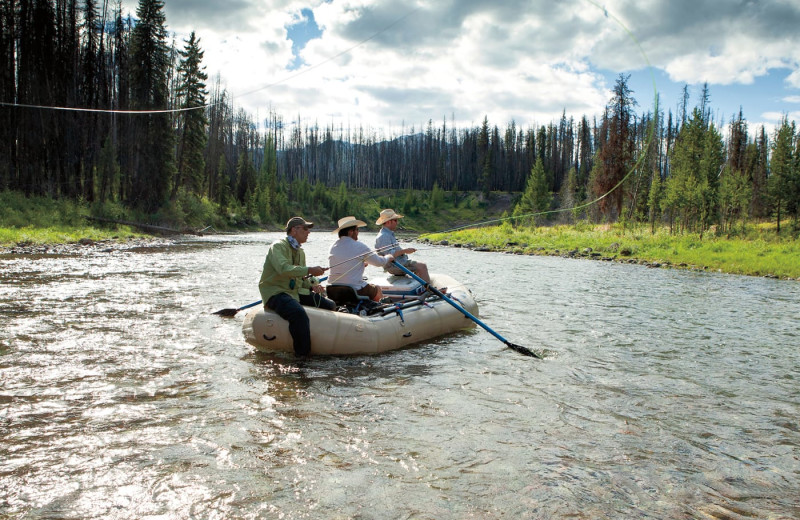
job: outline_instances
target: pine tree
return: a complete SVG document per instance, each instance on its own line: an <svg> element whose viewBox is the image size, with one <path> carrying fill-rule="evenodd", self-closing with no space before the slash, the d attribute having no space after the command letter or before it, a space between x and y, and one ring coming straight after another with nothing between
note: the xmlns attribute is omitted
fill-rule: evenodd
<svg viewBox="0 0 800 520"><path fill-rule="evenodd" d="M700 159L703 153L704 125L699 109L695 109L691 118L680 128L671 156L671 174L666 183L663 203L665 209L670 212L670 220L671 226L675 218L678 218L679 229L688 230L698 219L702 197L700 195L704 188L701 184L701 179L698 175Z"/></svg>
<svg viewBox="0 0 800 520"><path fill-rule="evenodd" d="M0 0L0 61L0 100L8 102L16 99L17 94L15 76L16 67L15 60L15 37L17 30L17 0ZM17 138L15 131L18 119L16 111L0 107L0 190L7 188L20 189L15 172L15 142Z"/></svg>
<svg viewBox="0 0 800 520"><path fill-rule="evenodd" d="M743 227L747 217L752 195L752 189L745 172L742 170L733 169L730 165L726 165L721 174L719 190L720 223L721 231L732 231L737 219L741 218Z"/></svg>
<svg viewBox="0 0 800 520"><path fill-rule="evenodd" d="M721 135L712 124L708 124L701 108L697 107L693 111L691 118L680 128L671 156L672 172L666 183L664 205L671 213L673 217L678 216L681 229L691 231L697 229L701 234L708 229L715 218L719 178L724 162L724 146Z"/></svg>
<svg viewBox="0 0 800 520"><path fill-rule="evenodd" d="M208 123L205 113L205 108L207 92L205 82L207 76L201 64L204 55L193 30L183 50L179 51L181 58L178 68L180 80L177 93L181 110L179 121L179 136L177 164L177 177L173 190L173 198L179 185L185 187L192 192L199 195L204 192L205 161L204 156L207 139L206 128Z"/></svg>
<svg viewBox="0 0 800 520"><path fill-rule="evenodd" d="M656 230L656 218L661 215L661 206L664 194L664 187L659 174L656 170L652 175L650 188L648 198L649 222L650 222L651 234L654 234Z"/></svg>
<svg viewBox="0 0 800 520"><path fill-rule="evenodd" d="M763 218L768 216L769 197L768 188L768 156L770 144L766 131L763 125L759 129L755 142L748 145L746 164L746 170L752 186L752 201L751 205L753 218Z"/></svg>
<svg viewBox="0 0 800 520"><path fill-rule="evenodd" d="M521 219L520 222L536 225L542 220L540 215L530 215L548 210L552 199L542 158L538 158L529 176L526 187L519 202L515 206L513 216Z"/></svg>
<svg viewBox="0 0 800 520"><path fill-rule="evenodd" d="M100 61L97 8L94 0L84 0L84 17L82 30L83 42L81 49L81 64L80 83L78 91L78 104L85 107L98 108ZM83 179L83 189L82 196L87 200L92 201L95 197L95 170L101 166L98 164L101 145L98 129L99 119L96 113L83 113L78 116L81 143L80 148Z"/></svg>
<svg viewBox="0 0 800 520"><path fill-rule="evenodd" d="M237 176L237 186L236 190L237 198L241 203L246 203L248 199L248 194L253 192L256 182L256 174L254 166L247 151L244 150L239 153L236 172Z"/></svg>
<svg viewBox="0 0 800 520"><path fill-rule="evenodd" d="M704 178L707 188L703 194L701 213L701 237L704 230L708 230L718 217L718 199L719 181L725 161L725 147L722 136L713 123L707 125L703 145L703 155L700 161L700 176Z"/></svg>
<svg viewBox="0 0 800 520"><path fill-rule="evenodd" d="M768 183L772 213L776 217L777 233L780 234L782 216L784 212L791 214L797 219L797 200L794 193L797 189L796 168L796 162L794 157L795 139L795 122L789 123L785 115L781 125L776 131L772 146L772 154L770 162L770 175Z"/></svg>
<svg viewBox="0 0 800 520"><path fill-rule="evenodd" d="M633 166L634 137L631 131L632 107L637 104L627 84L629 77L620 74L613 90L614 95L607 109L608 117L604 117L604 123L607 129L607 137L600 146L598 157L601 167L594 179L593 189L596 195L601 196L611 191L610 197L601 199L599 206L601 212L611 217L618 217L622 216L623 192L622 186L618 186ZM608 207L609 199L612 204L612 208Z"/></svg>
<svg viewBox="0 0 800 520"><path fill-rule="evenodd" d="M132 31L130 50L130 76L131 108L138 110L164 110L169 108L168 74L170 67L170 56L167 44L167 31L165 25L164 4L162 0L140 0L137 11L138 20ZM128 174L130 181L128 201L148 211L153 211L165 201L174 170L173 149L174 135L172 131L171 117L168 113L133 114L133 146L133 155Z"/></svg>
<svg viewBox="0 0 800 520"><path fill-rule="evenodd" d="M570 222L577 218L578 210L573 209L578 203L576 197L578 189L577 182L577 169L573 166L568 172L566 180L562 184L560 192L560 204L562 210L571 210L570 212L564 211L563 215L568 222Z"/></svg>
<svg viewBox="0 0 800 520"><path fill-rule="evenodd" d="M56 98L60 93L50 91L50 86L59 84L53 65L57 52L57 32L52 2L20 0L18 24L18 32L26 36L20 38L16 51L17 65L17 99L19 103L50 106L57 105L64 100ZM57 123L61 120L52 111L34 112L20 112L16 127L16 135L9 141L16 144L17 176L17 185L27 194L43 194L58 196L62 187L60 162L57 156L61 151L47 143L58 143Z"/></svg>
<svg viewBox="0 0 800 520"><path fill-rule="evenodd" d="M488 195L490 191L492 171L492 159L490 147L489 129L488 116L485 116L484 120L478 135L477 146L477 162L476 167L478 168L477 177L481 188L485 195Z"/></svg>

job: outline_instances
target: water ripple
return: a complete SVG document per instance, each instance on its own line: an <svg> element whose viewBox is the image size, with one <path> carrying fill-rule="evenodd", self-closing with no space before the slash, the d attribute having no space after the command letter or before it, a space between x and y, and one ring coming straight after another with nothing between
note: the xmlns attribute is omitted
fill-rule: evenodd
<svg viewBox="0 0 800 520"><path fill-rule="evenodd" d="M177 245L75 257L0 257L0 516L31 518L693 518L798 518L800 422L800 352L795 346L800 335L800 288L788 282L575 260L458 251L457 267L451 249L430 247L421 252L433 271L447 271L471 288L480 303L482 319L508 339L545 354L543 362L523 357L480 329L452 335L406 349L374 356L295 361L291 356L256 353L242 341L240 318L222 320L209 312L258 300L257 282L266 246L278 233L190 239ZM315 232L306 247L310 262L323 262L333 237Z"/></svg>

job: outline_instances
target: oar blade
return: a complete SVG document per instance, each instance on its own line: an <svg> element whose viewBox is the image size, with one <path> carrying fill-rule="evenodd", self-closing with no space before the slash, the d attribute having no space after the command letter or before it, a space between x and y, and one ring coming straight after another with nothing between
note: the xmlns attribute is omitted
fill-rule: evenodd
<svg viewBox="0 0 800 520"><path fill-rule="evenodd" d="M539 359L543 358L531 350L523 346L511 343L512 342L506 342L506 345L513 350L527 356L532 357Z"/></svg>
<svg viewBox="0 0 800 520"><path fill-rule="evenodd" d="M227 309L222 309L211 314L219 315L225 317L231 317L235 316L238 312L239 309L231 308L225 308Z"/></svg>

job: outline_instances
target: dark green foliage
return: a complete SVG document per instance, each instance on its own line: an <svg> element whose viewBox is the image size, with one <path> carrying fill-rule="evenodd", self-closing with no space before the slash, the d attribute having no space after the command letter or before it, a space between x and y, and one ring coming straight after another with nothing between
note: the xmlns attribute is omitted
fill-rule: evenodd
<svg viewBox="0 0 800 520"><path fill-rule="evenodd" d="M743 227L746 220L752 196L752 189L745 172L738 169L732 169L730 165L726 165L721 173L718 200L719 200L720 220L719 231L720 233L733 231L736 221L741 220Z"/></svg>
<svg viewBox="0 0 800 520"><path fill-rule="evenodd" d="M202 66L203 51L199 48L199 42L193 31L180 54L182 60L178 66L179 84L177 91L180 106L183 110L179 115L179 135L177 151L177 176L173 191L182 186L195 193L203 193L205 184L205 160L204 155L207 140L206 129L208 122L204 112L207 94L205 82L207 78Z"/></svg>
<svg viewBox="0 0 800 520"><path fill-rule="evenodd" d="M548 210L552 199L552 196L548 185L547 178L542 160L538 158L534 167L528 179L526 188L520 200L514 208L513 216L518 218L518 222L536 224L543 221L544 217L538 214Z"/></svg>
<svg viewBox="0 0 800 520"><path fill-rule="evenodd" d="M777 129L772 147L772 155L770 163L770 174L768 185L770 206L777 223L777 232L780 233L782 216L787 215L791 216L796 224L798 217L798 209L800 209L800 172L798 159L796 155L798 146L797 142L798 138L795 134L795 122L789 123L788 119L784 117L781 126Z"/></svg>
<svg viewBox="0 0 800 520"><path fill-rule="evenodd" d="M34 195L27 196L21 193L4 190L0 190L0 220L3 226L21 228L31 226L45 228L58 225L80 226L84 224L84 213L78 204L68 199L61 199L55 200L50 197Z"/></svg>
<svg viewBox="0 0 800 520"><path fill-rule="evenodd" d="M430 196L429 203L429 209L435 210L443 207L445 198L445 194L443 190L439 187L438 183L434 183Z"/></svg>
<svg viewBox="0 0 800 520"><path fill-rule="evenodd" d="M562 114L561 119L521 128L512 120L502 129L485 118L476 126L459 128L445 118L437 127L431 118L422 128L404 128L395 136L360 127L305 125L300 114L290 125L274 111L261 122L234 105L219 76L207 86L200 43L193 32L179 50L169 46L163 0L140 0L135 21L120 14L118 4L84 0L0 0L0 100L36 105L130 110L181 110L168 114L103 114L3 107L0 111L0 189L118 205L171 219L204 220L208 204L216 205L216 215L231 223L280 224L296 211L332 221L349 214L364 218L380 204L413 217L451 205L463 209L483 208L498 191L518 195L520 212L547 212L552 201L564 219L649 220L654 230L660 221L671 221L675 230L731 232L734 223L752 218L798 219L798 142L794 130L781 128L771 144L763 126L750 135L741 112L730 125L727 142L711 116L709 87L705 86L693 111L687 85L675 116L655 110L639 115L625 76L619 77L601 121ZM362 205L353 194L364 189L397 189L396 195ZM110 31L100 20L114 21ZM482 192L480 200L466 192ZM588 203L587 209L570 209Z"/></svg>
<svg viewBox="0 0 800 520"><path fill-rule="evenodd" d="M700 108L695 108L691 117L679 132L671 157L672 165L671 175L666 183L663 205L665 210L669 212L671 224L676 224L679 231L703 232L709 228L715 216L717 197L718 181L724 161L722 137L712 123L708 122Z"/></svg>
<svg viewBox="0 0 800 520"><path fill-rule="evenodd" d="M174 159L172 123L172 115L165 113L152 113L145 115L132 115L132 132L127 145L133 147L133 161L127 164L125 173L129 183L127 200L145 211L154 211L165 202L169 186L174 174ZM140 0L137 12L138 20L131 34L130 102L133 110L161 110L169 108L168 74L170 67L170 59L163 2L159 0Z"/></svg>

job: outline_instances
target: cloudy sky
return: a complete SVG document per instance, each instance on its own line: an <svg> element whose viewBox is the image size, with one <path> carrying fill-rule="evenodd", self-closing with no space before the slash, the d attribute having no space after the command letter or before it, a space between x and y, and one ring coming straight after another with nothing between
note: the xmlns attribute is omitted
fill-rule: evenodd
<svg viewBox="0 0 800 520"><path fill-rule="evenodd" d="M484 116L501 127L513 120L520 126L548 124L564 112L577 118L601 114L618 74L631 74L629 83L642 111L652 108L655 91L660 94L662 107L676 112L684 84L689 84L690 106L696 105L704 82L709 83L711 108L717 120L729 121L741 108L752 129L763 123L771 130L784 114L800 123L800 1L792 0L444 0L165 0L166 23L180 45L193 29L201 40L208 76L218 74L237 106L264 117L271 107L286 119L390 129L453 121L460 126L480 124ZM136 0L126 0L122 5L135 11Z"/></svg>

